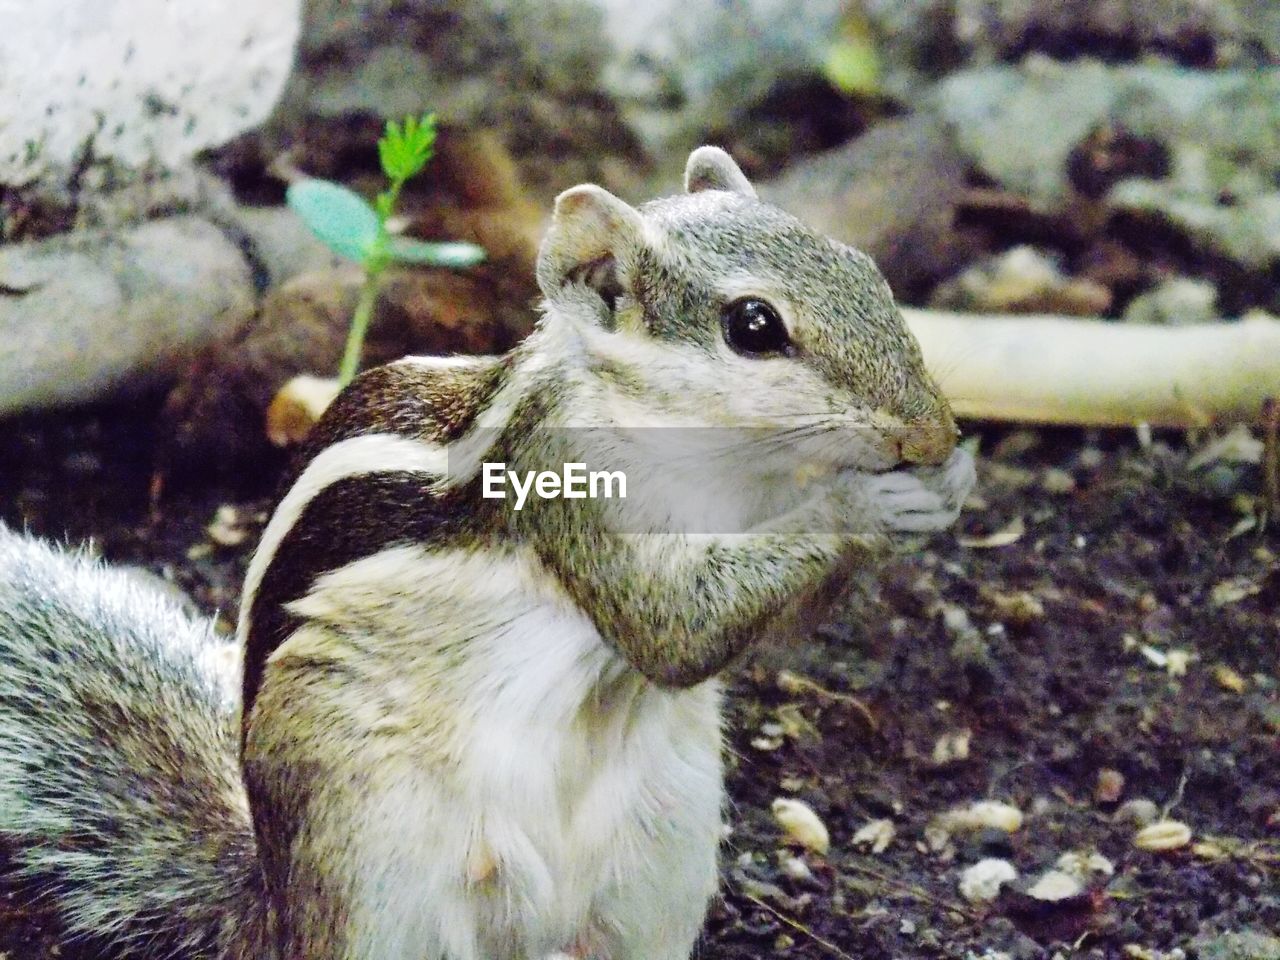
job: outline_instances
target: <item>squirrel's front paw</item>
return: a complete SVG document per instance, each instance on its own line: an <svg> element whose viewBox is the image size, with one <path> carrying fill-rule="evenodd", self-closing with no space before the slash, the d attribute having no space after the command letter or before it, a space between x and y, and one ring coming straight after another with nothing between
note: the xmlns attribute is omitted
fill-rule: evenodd
<svg viewBox="0 0 1280 960"><path fill-rule="evenodd" d="M945 463L938 467L919 467L866 477L866 489L872 500L876 514L886 530L892 532L922 533L945 529L956 521L963 503L973 485L976 476L973 458L966 450L956 449Z"/></svg>

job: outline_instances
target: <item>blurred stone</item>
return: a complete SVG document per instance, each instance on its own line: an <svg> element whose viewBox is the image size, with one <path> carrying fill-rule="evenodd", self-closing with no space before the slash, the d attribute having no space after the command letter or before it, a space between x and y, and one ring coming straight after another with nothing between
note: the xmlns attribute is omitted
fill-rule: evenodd
<svg viewBox="0 0 1280 960"><path fill-rule="evenodd" d="M1117 182L1105 195L1107 206L1166 221L1203 246L1253 268L1264 267L1280 254L1280 69L1198 71L1160 64L1110 66L1094 61L1061 63L1033 57L1020 66L992 66L955 73L937 86L932 103L953 129L958 145L984 174L1045 210L1058 209L1073 197L1069 160L1081 145L1091 141L1100 129L1122 129L1130 136L1168 150L1168 176L1163 162Z"/></svg>
<svg viewBox="0 0 1280 960"><path fill-rule="evenodd" d="M82 189L106 170L115 181L141 172L149 176L185 165L198 151L224 142L261 121L271 110L290 70L300 23L300 0L254 4L227 5L190 0L43 0L37 3L0 3L5 27L0 33L0 98L6 105L6 118L0 126L0 184L19 186L36 183L56 193Z"/></svg>
<svg viewBox="0 0 1280 960"><path fill-rule="evenodd" d="M1028 246L1019 246L974 265L952 280L939 286L931 300L931 306L969 311L1007 313L1046 313L1085 316L1095 316L1105 312L1111 305L1111 294L1107 288L1091 280L1070 277L1064 274L1054 260L1044 253Z"/></svg>
<svg viewBox="0 0 1280 960"><path fill-rule="evenodd" d="M825 61L846 5L840 0L818 0L799 5L781 0L702 4L665 0L644 4L611 0L309 0L300 45L299 65L271 125L282 143L317 119L363 114L389 118L431 110L450 123L494 131L523 163L526 179L534 189L550 194L587 179L636 198L652 191L651 173L668 185L679 172L686 154L712 130L733 131L745 123L751 111L788 84L823 78Z"/></svg>
<svg viewBox="0 0 1280 960"><path fill-rule="evenodd" d="M1153 289L1134 298L1126 309L1124 315L1125 322L1174 326L1213 322L1220 318L1216 308L1217 288L1210 282L1180 277L1164 281Z"/></svg>
<svg viewBox="0 0 1280 960"><path fill-rule="evenodd" d="M761 194L819 230L871 254L899 297L909 297L952 271L971 255L971 246L953 222L964 188L965 164L943 125L923 115L881 123L845 146L799 161L775 180L760 186Z"/></svg>
<svg viewBox="0 0 1280 960"><path fill-rule="evenodd" d="M861 6L877 37L885 92L913 102L932 81L962 65L988 65L1034 53L1070 60L1087 54L1113 60L1139 60L1145 55L1165 56L1188 66L1247 66L1267 58L1280 59L1280 7L1271 0L1092 0L1086 3L1057 0L864 0Z"/></svg>
<svg viewBox="0 0 1280 960"><path fill-rule="evenodd" d="M46 240L0 247L0 286L7 292L0 300L0 415L34 407L87 402L116 392L145 390L170 377L180 361L213 340L237 313L251 307L254 295L250 271L239 250L217 227L197 217L177 217L141 225L126 232L78 231Z"/></svg>

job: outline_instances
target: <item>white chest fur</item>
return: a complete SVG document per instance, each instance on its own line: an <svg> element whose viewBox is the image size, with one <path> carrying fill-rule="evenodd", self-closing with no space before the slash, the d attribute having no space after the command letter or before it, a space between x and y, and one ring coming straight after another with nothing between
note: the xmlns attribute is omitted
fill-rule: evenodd
<svg viewBox="0 0 1280 960"><path fill-rule="evenodd" d="M684 691L664 691L646 682L605 645L591 623L531 556L396 547L328 574L292 609L309 620L271 659L320 658L340 665L357 679L328 707L365 732L365 744L349 771L368 789L360 823L323 827L351 898L351 956L424 960L539 960L560 952L603 960L687 958L715 884L722 798L718 690L712 682Z"/></svg>

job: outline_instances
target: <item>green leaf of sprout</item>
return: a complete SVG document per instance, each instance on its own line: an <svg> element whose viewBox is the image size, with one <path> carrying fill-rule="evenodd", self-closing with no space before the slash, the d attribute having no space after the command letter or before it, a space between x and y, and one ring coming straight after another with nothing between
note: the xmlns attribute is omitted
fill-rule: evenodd
<svg viewBox="0 0 1280 960"><path fill-rule="evenodd" d="M286 194L287 205L299 215L316 236L338 255L362 263L376 244L380 229L378 214L361 196L341 185L321 179L307 179L290 184Z"/></svg>
<svg viewBox="0 0 1280 960"><path fill-rule="evenodd" d="M467 242L427 242L405 237L392 237L389 242L388 252L393 259L404 262L452 268L457 269L472 266L484 261L486 257L485 251L480 247Z"/></svg>
<svg viewBox="0 0 1280 960"><path fill-rule="evenodd" d="M393 181L403 182L421 171L432 156L436 130L434 114L426 114L420 120L408 116L402 124L390 120L387 124L385 133L378 143L379 158L382 168L387 177Z"/></svg>

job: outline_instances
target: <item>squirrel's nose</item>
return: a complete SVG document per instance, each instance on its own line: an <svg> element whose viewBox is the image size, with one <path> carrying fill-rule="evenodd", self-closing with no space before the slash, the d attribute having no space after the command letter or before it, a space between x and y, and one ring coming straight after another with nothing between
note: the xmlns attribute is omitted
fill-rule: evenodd
<svg viewBox="0 0 1280 960"><path fill-rule="evenodd" d="M958 436L958 431L954 419L947 413L927 419L909 422L894 432L902 462L917 465L939 465L945 462L955 448Z"/></svg>

